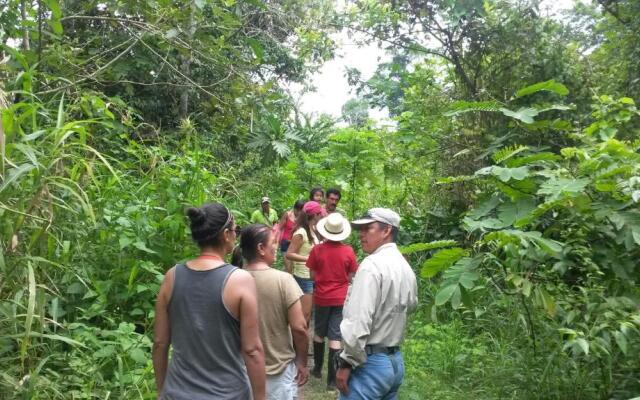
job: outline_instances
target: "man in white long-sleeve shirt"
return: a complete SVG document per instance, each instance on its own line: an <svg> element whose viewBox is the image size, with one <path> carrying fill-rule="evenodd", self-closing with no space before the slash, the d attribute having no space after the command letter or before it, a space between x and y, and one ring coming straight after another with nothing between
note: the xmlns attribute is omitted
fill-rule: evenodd
<svg viewBox="0 0 640 400"><path fill-rule="evenodd" d="M398 249L395 243L400 223L400 216L393 211L385 208L372 208L362 218L351 223L358 230L363 251L369 254L362 262L355 276L343 310L343 320L340 326L344 349L339 358L339 368L337 372L337 386L341 393L340 399L385 400L395 400L404 375L404 365L399 346L403 340L408 313L415 311L417 304L417 286L415 274Z"/></svg>

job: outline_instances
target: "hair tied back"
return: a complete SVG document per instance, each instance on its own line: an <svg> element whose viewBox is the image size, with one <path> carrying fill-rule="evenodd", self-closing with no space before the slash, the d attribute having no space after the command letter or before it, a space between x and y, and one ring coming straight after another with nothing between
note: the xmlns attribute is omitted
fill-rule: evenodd
<svg viewBox="0 0 640 400"><path fill-rule="evenodd" d="M200 225L204 223L206 219L205 213L199 208L193 207L191 207L187 209L186 213L191 222L192 225Z"/></svg>

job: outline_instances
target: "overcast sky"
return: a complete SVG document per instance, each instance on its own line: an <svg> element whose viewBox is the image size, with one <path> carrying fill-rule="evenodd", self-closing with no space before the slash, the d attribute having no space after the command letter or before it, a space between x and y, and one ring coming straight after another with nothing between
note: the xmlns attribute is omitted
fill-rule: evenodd
<svg viewBox="0 0 640 400"><path fill-rule="evenodd" d="M357 68L362 74L362 79L366 80L371 77L379 63L390 60L386 53L374 44L361 47L355 44L353 39L348 37L344 31L333 36L338 46L335 58L325 63L319 71L312 76L312 84L316 88L316 92L308 92L301 95L302 87L297 85L291 85L291 91L299 96L302 111L318 115L324 113L337 117L341 116L341 107L349 99L356 96L351 91L344 73L347 68ZM572 7L574 0L543 0L541 9L549 9L552 14ZM389 116L386 110L370 110L370 117L376 120L382 120Z"/></svg>

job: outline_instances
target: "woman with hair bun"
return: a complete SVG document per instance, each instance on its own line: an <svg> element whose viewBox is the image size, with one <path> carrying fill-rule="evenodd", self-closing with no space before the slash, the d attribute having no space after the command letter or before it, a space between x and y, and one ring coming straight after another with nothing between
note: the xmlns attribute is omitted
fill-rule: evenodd
<svg viewBox="0 0 640 400"><path fill-rule="evenodd" d="M208 203L199 208L189 208L186 213L190 220L192 237L200 249L200 254L197 258L175 266L167 272L160 288L156 303L153 354L153 365L160 399L185 400L190 399L265 400L265 373L264 352L258 331L257 294L255 282L251 274L226 263L223 258L232 251L236 240L235 223L233 216L227 208L217 203ZM173 347L172 359L168 361L169 344Z"/></svg>

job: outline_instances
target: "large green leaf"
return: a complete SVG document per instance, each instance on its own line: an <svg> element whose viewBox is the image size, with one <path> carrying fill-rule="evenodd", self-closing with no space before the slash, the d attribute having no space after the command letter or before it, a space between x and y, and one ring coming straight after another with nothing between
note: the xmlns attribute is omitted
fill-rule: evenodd
<svg viewBox="0 0 640 400"><path fill-rule="evenodd" d="M500 103L493 101L473 102L463 101L460 101L453 103L448 111L443 114L446 116L454 116L463 113L475 111L499 111L501 107Z"/></svg>
<svg viewBox="0 0 640 400"><path fill-rule="evenodd" d="M435 275L439 272L453 265L456 261L465 256L468 255L468 251L462 248L452 248L448 249L440 250L424 263L421 270L421 276L427 278L433 277Z"/></svg>
<svg viewBox="0 0 640 400"><path fill-rule="evenodd" d="M565 194L575 194L583 191L590 181L589 179L585 178L576 179L551 177L541 185L538 194L549 195L548 200L555 200Z"/></svg>
<svg viewBox="0 0 640 400"><path fill-rule="evenodd" d="M455 292L460 292L459 284L452 284L445 287L438 291L435 298L435 305L440 306L446 303L453 296Z"/></svg>
<svg viewBox="0 0 640 400"><path fill-rule="evenodd" d="M540 161L556 161L562 158L558 155L550 152L540 152L542 153L537 153L520 157L513 158L506 161L505 165L512 168L539 162Z"/></svg>
<svg viewBox="0 0 640 400"><path fill-rule="evenodd" d="M578 345L581 351L586 355L590 354L589 353L589 342L588 342L583 338L576 338L574 342Z"/></svg>
<svg viewBox="0 0 640 400"><path fill-rule="evenodd" d="M541 112L537 109L529 107L522 107L515 111L502 107L500 110L505 116L508 116L521 121L525 123L530 124L534 122L533 117L537 116Z"/></svg>
<svg viewBox="0 0 640 400"><path fill-rule="evenodd" d="M157 253L153 250L148 248L144 242L140 240L133 242L133 246L138 249L147 253L151 254L155 254Z"/></svg>
<svg viewBox="0 0 640 400"><path fill-rule="evenodd" d="M537 286L534 290L534 299L537 305L543 307L547 313L548 316L553 317L555 316L557 307L556 308L556 303L552 296L541 286Z"/></svg>
<svg viewBox="0 0 640 400"><path fill-rule="evenodd" d="M434 241L426 243L414 243L410 245L400 247L400 252L405 255L423 251L431 250L441 248L454 246L458 243L453 240L441 240L437 241Z"/></svg>
<svg viewBox="0 0 640 400"><path fill-rule="evenodd" d="M619 331L615 331L617 332L614 332L614 336L616 343L622 352L626 355L628 351L628 342L626 337L625 334Z"/></svg>
<svg viewBox="0 0 640 400"><path fill-rule="evenodd" d="M480 274L474 270L479 266L480 259L476 258L463 257L456 262L453 266L445 271L443 275L443 282L440 289L436 295L436 305L441 306L449 300L453 309L459 309L463 302L467 307L472 307L472 301L470 292L475 286L475 282L480 278Z"/></svg>
<svg viewBox="0 0 640 400"><path fill-rule="evenodd" d="M0 188L0 193L8 187L15 181L23 175L27 173L37 167L32 164L22 164L15 168L10 169L5 180Z"/></svg>
<svg viewBox="0 0 640 400"><path fill-rule="evenodd" d="M61 35L63 32L63 27L60 21L62 14L60 5L57 0L46 0L46 5L51 11L51 18L47 22L51 27L53 32L57 35Z"/></svg>
<svg viewBox="0 0 640 400"><path fill-rule="evenodd" d="M147 363L148 359L147 355L148 353L139 348L135 348L129 351L129 355L136 363L141 364L143 365Z"/></svg>
<svg viewBox="0 0 640 400"><path fill-rule="evenodd" d="M516 92L516 97L518 98L522 97L536 93L540 91L548 91L553 92L562 96L566 96L569 92L566 86L554 80L550 80L548 81L542 82L531 85L521 89Z"/></svg>
<svg viewBox="0 0 640 400"><path fill-rule="evenodd" d="M499 196L492 195L480 203L472 210L467 213L467 216L472 219L476 220L487 215L492 211L500 204L500 200Z"/></svg>
<svg viewBox="0 0 640 400"><path fill-rule="evenodd" d="M475 271L480 262L479 258L462 257L453 266L449 268L443 273L444 285L455 282L459 284L466 289L471 290L475 285L475 281L480 278L480 274Z"/></svg>
<svg viewBox="0 0 640 400"><path fill-rule="evenodd" d="M507 227L501 220L492 217L476 220L466 217L463 220L463 225L465 229L469 232L473 232L477 230L483 230L481 231L490 230L501 229Z"/></svg>
<svg viewBox="0 0 640 400"><path fill-rule="evenodd" d="M496 166L490 166L478 170L475 174L480 176L485 175L491 175L495 176L503 182L507 182L512 179L518 180L522 180L530 176L529 169L527 166L525 166L514 168L507 168Z"/></svg>
<svg viewBox="0 0 640 400"><path fill-rule="evenodd" d="M498 212L499 219L503 224L505 226L514 225L518 221L525 217L536 208L536 204L534 200L530 198L524 198L514 202L506 202L500 205Z"/></svg>
<svg viewBox="0 0 640 400"><path fill-rule="evenodd" d="M516 243L526 248L532 245L550 254L554 254L559 253L562 249L563 243L557 241L552 239L548 239L543 237L541 232L534 231L506 230L502 230L489 233L483 237L483 242L497 241L502 246L503 246L509 243Z"/></svg>

